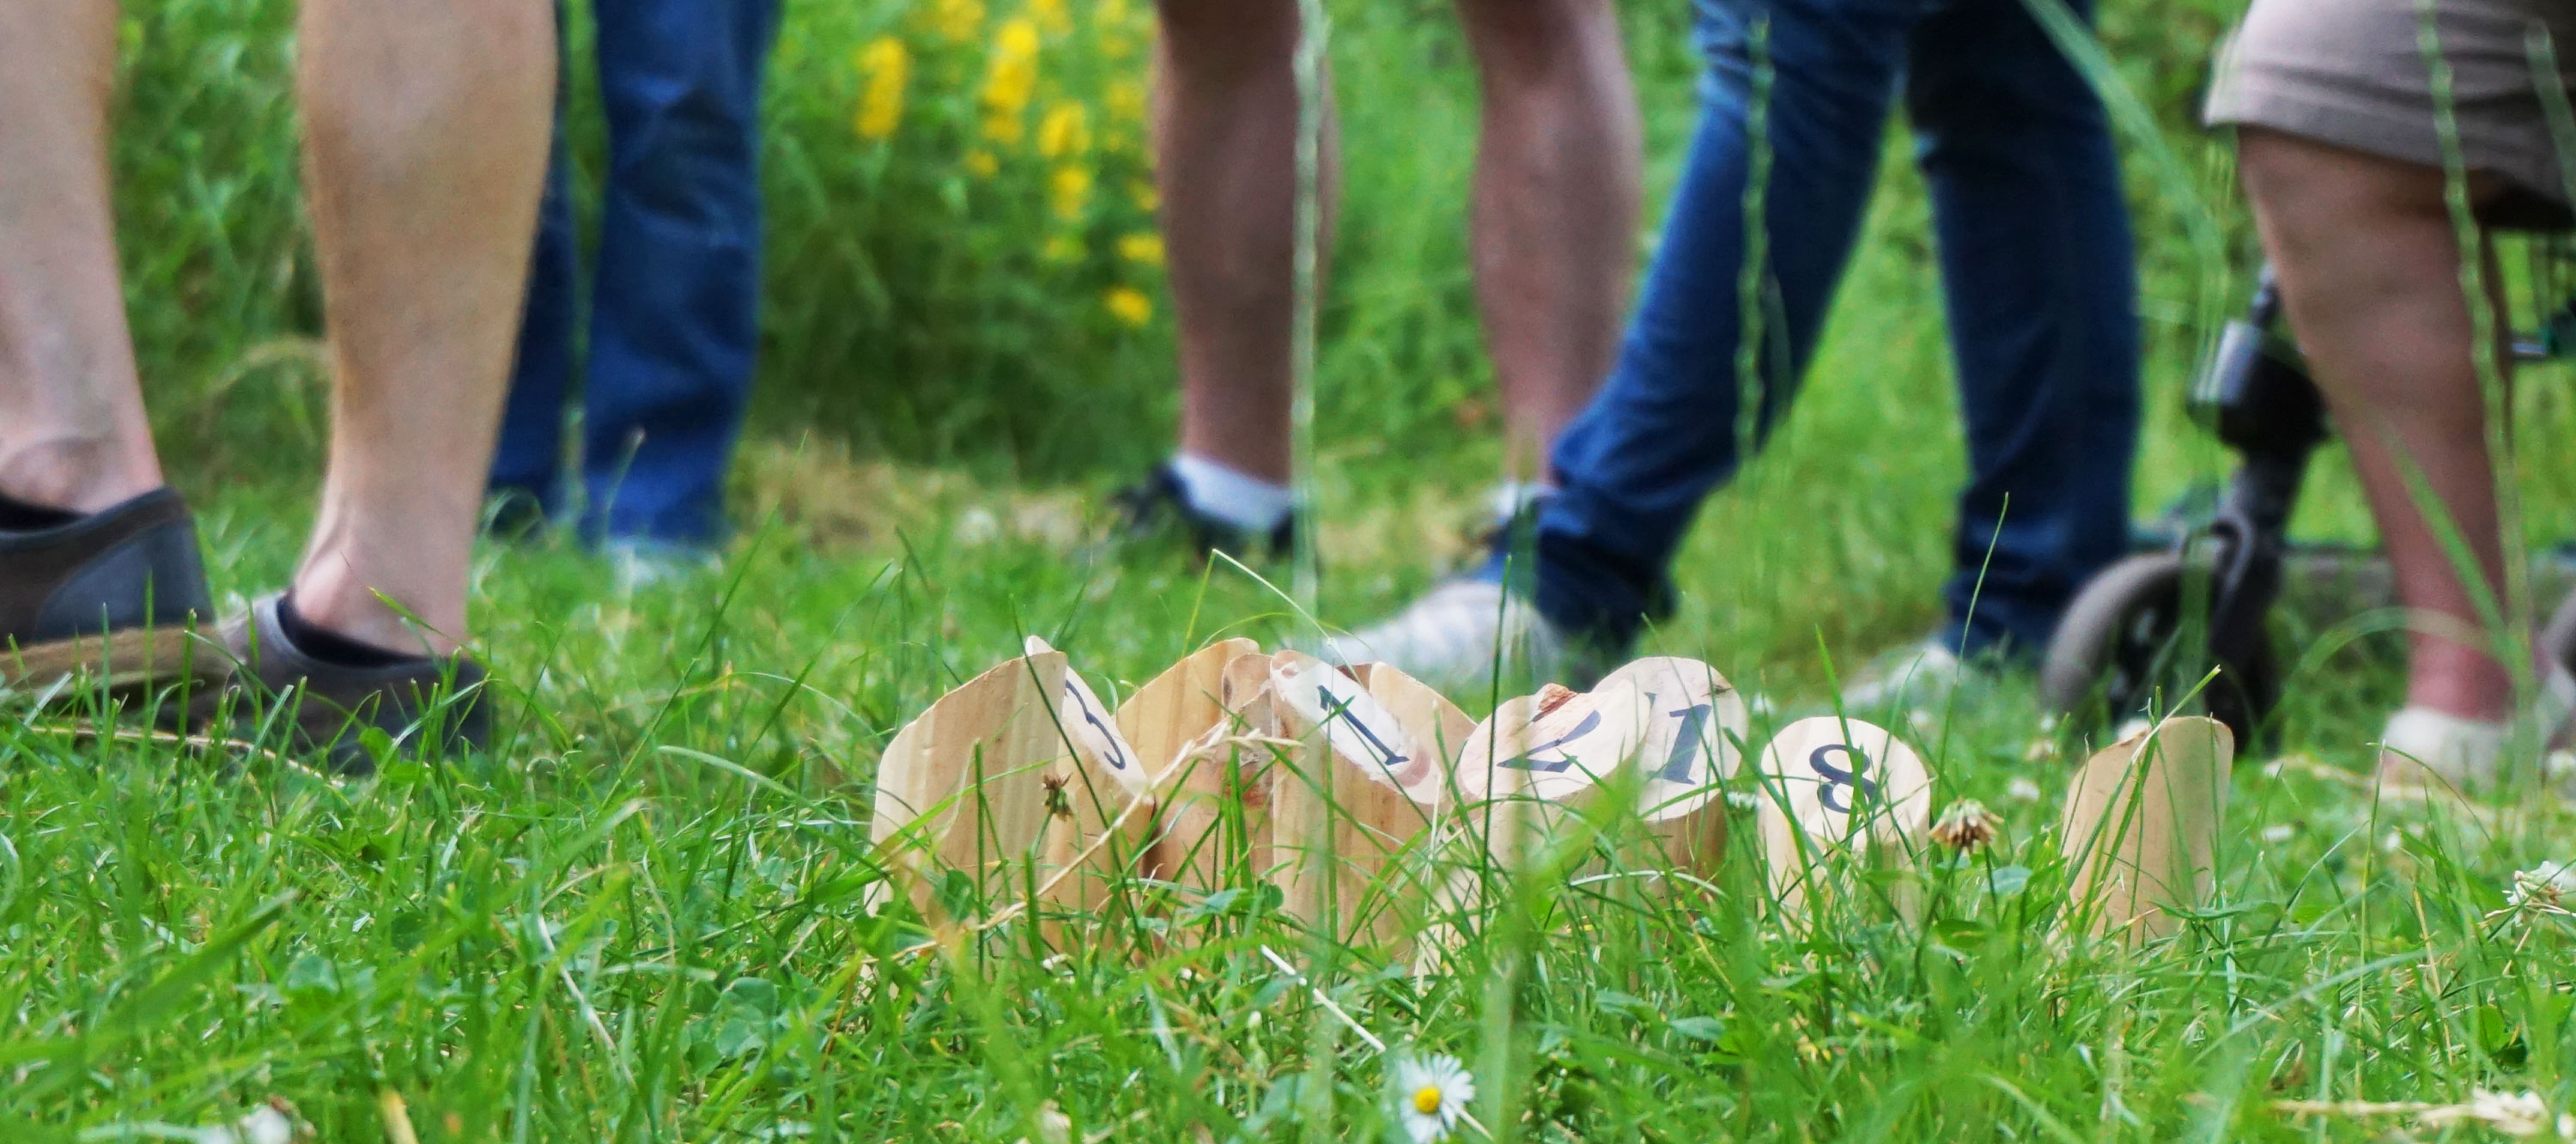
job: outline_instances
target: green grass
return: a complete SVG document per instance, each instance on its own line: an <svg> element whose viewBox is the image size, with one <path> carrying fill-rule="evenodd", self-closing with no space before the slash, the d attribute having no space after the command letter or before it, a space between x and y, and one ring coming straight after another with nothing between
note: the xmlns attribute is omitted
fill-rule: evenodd
<svg viewBox="0 0 2576 1144"><path fill-rule="evenodd" d="M870 171L848 134L850 49L901 19L898 5L792 5L772 114L778 235L761 425L742 463L742 540L721 575L622 596L587 556L549 546L490 550L478 568L477 622L508 717L490 758L334 783L265 755L88 736L77 712L0 726L0 1115L8 1141L137 1139L140 1126L217 1124L271 1095L291 1099L327 1142L387 1140L382 1094L398 1094L422 1141L1385 1140L1384 1063L1363 1037L1461 1056L1478 1074L1480 1122L1515 1140L1887 1139L1962 1140L2380 1139L2404 1121L2287 1116L2275 1100L2457 1100L2484 1086L2571 1104L2567 919L2493 919L2514 869L2561 857L2576 816L2537 796L2473 824L2374 803L2358 780L2398 677L2380 621L2304 628L2278 766L2240 765L2214 902L2176 941L2131 955L2070 938L2054 820L2065 777L2023 682L1897 723L1936 771L1936 802L1975 797L2004 815L2005 839L1969 861L1924 864L1919 924L1888 904L1895 876L1864 872L1802 932L1767 917L1749 828L1711 885L1538 875L1504 884L1449 963L1426 977L1301 934L1253 896L1159 902L1160 929L1104 923L1052 958L1024 925L928 954L917 924L868 912L867 781L884 740L933 698L1041 634L1121 691L1214 635L1288 632L1280 602L1244 577L1091 540L1100 496L1161 450L1171 405L1168 330L1102 326L1087 285L1052 315L1002 250L1026 211L971 199L954 248L893 238L941 192ZM175 471L201 505L219 591L237 600L278 582L298 552L318 450L313 273L296 205L282 0L179 0L129 11L121 206L137 335ZM1765 459L1711 506L1682 563L1683 607L1651 649L1702 657L1788 712L1822 700L1828 675L1929 628L1960 458L1920 192L1892 142L1884 193L1804 403ZM1460 233L1473 84L1439 6L1336 3L1351 189L1322 350L1323 614L1353 622L1397 604L1456 560L1495 465L1489 403ZM2188 130L2201 61L2225 5L2113 2L2104 35L2169 162L2129 149L2145 262L2153 420L2140 510L2223 474L2225 460L2175 409L2188 367L2243 288L2250 248L2222 148ZM2547 371L2520 396L2525 531L2545 541L2576 532L2566 373ZM1652 187L1668 186L1690 118L1688 53L1670 4L1627 6L1649 125ZM2329 462L2300 525L2311 536L2368 536L2352 482ZM940 272L939 307L870 292ZM1333 1008L1277 970L1262 947L1306 967Z"/></svg>

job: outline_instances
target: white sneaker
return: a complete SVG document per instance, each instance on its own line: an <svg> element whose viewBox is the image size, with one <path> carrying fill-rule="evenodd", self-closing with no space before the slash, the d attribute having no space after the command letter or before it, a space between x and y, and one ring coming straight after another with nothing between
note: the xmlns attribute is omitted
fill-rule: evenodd
<svg viewBox="0 0 2576 1144"><path fill-rule="evenodd" d="M2383 732L2376 780L2384 787L2402 790L2443 789L2467 795L2493 788L2509 730L2505 723L2462 718L2426 708L2408 707L2393 714Z"/></svg>
<svg viewBox="0 0 2576 1144"><path fill-rule="evenodd" d="M718 567L720 560L716 552L710 549L646 540L620 538L608 540L599 550L610 565L613 582L619 595L630 596L667 586L688 583Z"/></svg>
<svg viewBox="0 0 2576 1144"><path fill-rule="evenodd" d="M1941 703L1964 678L1968 671L1958 655L1936 637L1884 655L1863 668L1841 692L1843 711L1862 717L1894 711L1899 705L1923 706Z"/></svg>
<svg viewBox="0 0 2576 1144"><path fill-rule="evenodd" d="M1352 633L1326 638L1318 652L1322 658L1347 664L1385 662L1434 686L1463 687L1492 681L1499 669L1507 681L1525 671L1537 681L1556 681L1567 667L1571 641L1527 600L1507 592L1500 584L1475 580L1454 580L1437 587L1393 617Z"/></svg>

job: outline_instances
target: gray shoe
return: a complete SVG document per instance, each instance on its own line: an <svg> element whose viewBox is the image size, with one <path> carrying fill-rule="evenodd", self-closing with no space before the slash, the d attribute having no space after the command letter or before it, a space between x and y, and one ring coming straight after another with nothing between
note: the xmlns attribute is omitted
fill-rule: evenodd
<svg viewBox="0 0 2576 1144"><path fill-rule="evenodd" d="M366 732L378 731L395 756L438 758L480 750L490 741L490 707L483 694L486 672L466 653L408 659L382 666L356 667L319 659L294 645L278 621L279 596L268 596L254 603L249 613L224 624L220 642L239 665L235 673L237 703L233 711L238 729L249 739L283 719L289 750L318 756L332 773L353 776L372 774L379 760Z"/></svg>
<svg viewBox="0 0 2576 1144"><path fill-rule="evenodd" d="M1569 676L1599 669L1568 634L1539 614L1532 604L1490 581L1461 579L1438 586L1393 617L1348 634L1326 639L1316 653L1322 658L1346 664L1385 662L1437 688L1465 689L1488 684L1499 676L1507 683L1574 682Z"/></svg>
<svg viewBox="0 0 2576 1144"><path fill-rule="evenodd" d="M1855 717L1876 718L1889 715L1901 707L1925 707L1941 704L1970 676L1971 668L1937 636L1880 656L1862 669L1842 691L1842 710Z"/></svg>

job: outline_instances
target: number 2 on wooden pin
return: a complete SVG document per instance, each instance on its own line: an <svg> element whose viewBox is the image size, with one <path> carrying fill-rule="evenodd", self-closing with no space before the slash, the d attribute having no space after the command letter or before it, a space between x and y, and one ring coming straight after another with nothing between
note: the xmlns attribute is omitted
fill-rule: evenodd
<svg viewBox="0 0 2576 1144"><path fill-rule="evenodd" d="M1563 749L1597 729L1602 723L1601 715L1597 711L1588 715L1575 728L1553 740L1534 747L1517 757L1498 765L1502 767L1548 773L1555 773L1567 770L1573 763L1572 753ZM1544 761L1537 756L1550 750L1560 750L1559 758Z"/></svg>

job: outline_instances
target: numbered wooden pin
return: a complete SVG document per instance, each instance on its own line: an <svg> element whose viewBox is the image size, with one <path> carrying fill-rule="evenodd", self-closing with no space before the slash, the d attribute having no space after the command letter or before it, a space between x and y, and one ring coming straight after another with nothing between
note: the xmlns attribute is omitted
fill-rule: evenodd
<svg viewBox="0 0 2576 1144"><path fill-rule="evenodd" d="M1516 869L1553 837L1563 824L1562 809L1579 805L1634 758L1644 737L1646 704L1632 686L1624 682L1608 682L1590 693L1577 693L1552 684L1537 694L1506 701L1471 734L1452 771L1457 796L1494 859Z"/></svg>
<svg viewBox="0 0 2576 1144"><path fill-rule="evenodd" d="M1642 774L1638 813L1673 865L1703 874L1713 871L1725 852L1728 807L1722 785L1739 771L1750 719L1743 699L1712 666L1697 660L1678 657L1654 657L1635 661L1604 677L1602 689L1624 685L1638 694L1644 728L1633 762Z"/></svg>
<svg viewBox="0 0 2576 1144"><path fill-rule="evenodd" d="M1241 656L1259 656L1259 645L1248 639L1235 638L1217 641L1184 658L1135 690L1117 709L1115 722L1121 735L1134 748L1149 777L1160 778L1189 744L1226 719L1223 678L1226 665Z"/></svg>
<svg viewBox="0 0 2576 1144"><path fill-rule="evenodd" d="M999 904L1029 899L1053 869L1043 856L1048 826L1062 800L1067 751L1053 705L1065 687L1066 663L1062 654L1049 651L1009 660L948 693L901 730L885 749L878 767L871 837L892 878L869 889L868 904L881 905L892 886L899 886L926 918L946 918L937 889L951 870L964 873L982 903Z"/></svg>
<svg viewBox="0 0 2576 1144"><path fill-rule="evenodd" d="M1186 668L1192 681L1213 677L1216 714L1196 736L1183 744L1155 778L1161 819L1147 855L1148 874L1206 894L1262 876L1271 868L1269 813L1278 730L1268 686L1270 658L1249 640L1228 640L1191 657L1165 676Z"/></svg>
<svg viewBox="0 0 2576 1144"><path fill-rule="evenodd" d="M1079 673L1068 666L1055 696L1056 727L1070 755L1059 769L1062 782L1048 825L1044 863L1056 872L1042 896L1050 905L1096 914L1112 900L1115 881L1141 869L1143 856L1154 832L1154 798L1151 778L1141 757L1121 733L1102 702ZM1029 636L1024 647L1031 657L1054 651L1039 637Z"/></svg>
<svg viewBox="0 0 2576 1144"><path fill-rule="evenodd" d="M1429 748L1435 763L1428 778L1439 789L1411 791L1417 801L1452 807L1457 805L1452 764L1474 731L1477 723L1439 692L1389 664L1364 662L1348 669L1415 743ZM1418 975L1436 974L1450 953L1464 940L1459 924L1485 885L1479 862L1461 861L1450 850L1457 840L1455 815L1444 816L1444 835L1428 846L1416 845L1427 859L1421 876L1435 886L1424 925L1414 944L1414 969Z"/></svg>
<svg viewBox="0 0 2576 1144"><path fill-rule="evenodd" d="M2204 903L2215 884L2215 839L2222 824L2232 771L2233 735L2223 724L2207 718L2173 717L2095 754L2074 776L2061 821L2060 844L2072 868L2071 905L2097 936L2117 936L2134 943L2171 935L2180 924L2170 911Z"/></svg>
<svg viewBox="0 0 2576 1144"><path fill-rule="evenodd" d="M1817 716L1784 727L1765 748L1759 762L1758 816L1773 897L1791 915L1803 910L1812 893L1826 885L1824 860L1836 857L1904 863L1923 845L1930 816L1930 774L1918 755L1888 731L1856 719Z"/></svg>
<svg viewBox="0 0 2576 1144"><path fill-rule="evenodd" d="M1273 784L1270 819L1274 882L1281 888L1285 913L1344 940L1371 940L1384 947L1397 947L1419 926L1434 895L1429 873L1397 862L1441 813L1435 759L1360 682L1310 655L1287 650L1272 657L1268 688L1283 735L1300 741L1290 769Z"/></svg>
<svg viewBox="0 0 2576 1144"><path fill-rule="evenodd" d="M1445 785L1450 777L1450 763L1456 759L1477 725L1455 703L1428 685L1387 663L1362 663L1349 669L1410 740L1430 750L1431 772L1427 777Z"/></svg>

